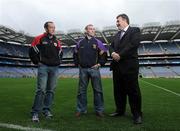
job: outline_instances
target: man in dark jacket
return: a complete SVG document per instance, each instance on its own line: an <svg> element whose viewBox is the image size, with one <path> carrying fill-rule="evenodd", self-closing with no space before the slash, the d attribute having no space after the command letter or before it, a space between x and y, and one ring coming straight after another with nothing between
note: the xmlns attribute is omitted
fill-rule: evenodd
<svg viewBox="0 0 180 131"><path fill-rule="evenodd" d="M139 64L138 59L138 55L137 50L140 43L140 29L136 27L130 27L129 24L129 19L127 15L125 14L121 14L117 16L117 26L119 30L119 31L115 36L113 41L111 44L110 49L110 53L112 58L111 69L113 73L114 95L116 107L116 111L113 113L109 115L113 117L116 116L121 116L125 114L126 103L127 97L128 96L132 114L134 119L133 119L135 124L139 124L142 123L141 101L141 95L138 82Z"/></svg>
<svg viewBox="0 0 180 131"><path fill-rule="evenodd" d="M99 67L104 65L106 62L107 54L107 50L101 41L95 38L95 30L93 26L93 25L90 24L85 27L85 33L86 35L84 39L80 40L76 46L74 53L74 57L75 65L78 66L79 66L79 85L77 99L77 109L76 116L78 117L82 114L88 113L87 112L87 89L89 81L90 78L91 80L92 86L94 93L94 106L96 114L99 117L103 117L104 105L103 99L103 95L101 79L99 68Z"/></svg>
<svg viewBox="0 0 180 131"><path fill-rule="evenodd" d="M44 27L46 32L45 33L34 38L33 43L32 41L31 47L29 53L31 59L33 63L38 65L38 69L37 84L36 93L33 106L32 109L32 121L35 122L39 122L39 114L43 109L43 114L44 114L46 118L50 118L54 115L51 114L51 110L50 110L54 96L54 93L58 76L58 69L62 55L62 50L60 42L55 36L54 34L55 30L55 26L54 23L49 21L44 24Z"/></svg>

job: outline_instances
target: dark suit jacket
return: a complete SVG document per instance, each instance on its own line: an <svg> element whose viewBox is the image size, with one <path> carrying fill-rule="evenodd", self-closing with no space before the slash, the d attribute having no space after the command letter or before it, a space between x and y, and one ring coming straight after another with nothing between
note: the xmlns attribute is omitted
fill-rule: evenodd
<svg viewBox="0 0 180 131"><path fill-rule="evenodd" d="M118 62L117 62L113 60L111 63L110 69L113 70L120 70L120 72L124 74L129 73L138 73L139 67L138 58L138 54L137 50L140 43L140 29L136 27L130 27L130 25L128 29L125 33L121 39L120 41L118 33L115 35L113 41L110 46L110 55L113 52L115 52L119 54L121 58Z"/></svg>

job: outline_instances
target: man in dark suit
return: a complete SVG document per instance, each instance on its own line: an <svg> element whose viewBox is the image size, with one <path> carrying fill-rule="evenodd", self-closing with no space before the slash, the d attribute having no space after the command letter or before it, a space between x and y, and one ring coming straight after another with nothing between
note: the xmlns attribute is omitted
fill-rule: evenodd
<svg viewBox="0 0 180 131"><path fill-rule="evenodd" d="M141 124L142 122L141 101L141 95L139 87L138 78L139 67L137 50L140 42L140 29L136 27L130 27L129 24L129 19L127 15L125 14L121 14L117 16L117 23L116 23L119 30L117 34L114 37L113 41L110 46L110 52L112 59L111 66L110 68L113 72L114 95L116 109L117 110L113 113L109 115L113 117L118 116L123 116L125 113L126 104L127 96L128 96L130 106L133 116L134 124Z"/></svg>

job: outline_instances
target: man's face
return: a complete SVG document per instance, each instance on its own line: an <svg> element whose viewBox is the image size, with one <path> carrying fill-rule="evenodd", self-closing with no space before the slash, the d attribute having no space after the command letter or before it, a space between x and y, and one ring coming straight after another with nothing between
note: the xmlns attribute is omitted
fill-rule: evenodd
<svg viewBox="0 0 180 131"><path fill-rule="evenodd" d="M119 30L121 30L125 28L127 24L125 20L126 19L121 18L123 17L118 17L116 23L117 26Z"/></svg>
<svg viewBox="0 0 180 131"><path fill-rule="evenodd" d="M95 28L92 26L88 26L86 30L87 35L91 36L91 37L95 36Z"/></svg>
<svg viewBox="0 0 180 131"><path fill-rule="evenodd" d="M55 27L54 23L48 23L48 28L46 29L47 33L48 33L52 35L54 35L55 31Z"/></svg>

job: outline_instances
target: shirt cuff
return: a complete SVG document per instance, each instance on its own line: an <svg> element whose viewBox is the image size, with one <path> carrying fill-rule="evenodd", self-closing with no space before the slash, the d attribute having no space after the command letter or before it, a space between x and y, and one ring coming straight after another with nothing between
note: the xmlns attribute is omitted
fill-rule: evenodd
<svg viewBox="0 0 180 131"><path fill-rule="evenodd" d="M114 51L113 53L112 51L111 56L116 53Z"/></svg>

